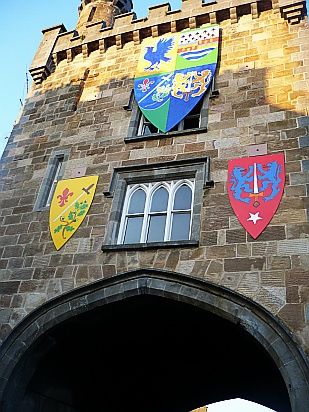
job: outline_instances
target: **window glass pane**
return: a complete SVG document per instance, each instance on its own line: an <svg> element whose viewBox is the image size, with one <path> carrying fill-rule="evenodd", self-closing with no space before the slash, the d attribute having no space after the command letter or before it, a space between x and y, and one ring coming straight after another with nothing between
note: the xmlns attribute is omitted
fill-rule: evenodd
<svg viewBox="0 0 309 412"><path fill-rule="evenodd" d="M164 241L165 224L166 220L166 215L161 215L157 216L151 216L150 218L148 234L147 242L157 242Z"/></svg>
<svg viewBox="0 0 309 412"><path fill-rule="evenodd" d="M52 182L50 186L48 197L46 201L45 206L50 206L59 178L60 173L64 162L64 157L62 156L56 158L56 163L53 177L52 178Z"/></svg>
<svg viewBox="0 0 309 412"><path fill-rule="evenodd" d="M157 189L154 194L152 198L151 211L152 212L160 212L165 211L167 210L168 200L168 192L165 188L161 187L162 188Z"/></svg>
<svg viewBox="0 0 309 412"><path fill-rule="evenodd" d="M191 209L192 196L192 192L190 187L187 185L183 185L178 188L178 189L175 195L174 202L174 210L184 210Z"/></svg>
<svg viewBox="0 0 309 412"><path fill-rule="evenodd" d="M135 191L130 200L130 203L128 212L129 214L138 213L143 213L145 204L146 195L144 191L145 190L139 189L136 191Z"/></svg>
<svg viewBox="0 0 309 412"><path fill-rule="evenodd" d="M150 122L149 124L145 124L143 129L143 133L142 133L143 135L147 135L155 133L158 133L158 129L153 125Z"/></svg>
<svg viewBox="0 0 309 412"><path fill-rule="evenodd" d="M188 114L187 116L198 115L200 114L201 106L201 99L193 108Z"/></svg>
<svg viewBox="0 0 309 412"><path fill-rule="evenodd" d="M179 123L177 124L173 127L173 128L169 130L169 132L178 131L179 129L179 125L181 123Z"/></svg>
<svg viewBox="0 0 309 412"><path fill-rule="evenodd" d="M189 240L190 236L190 227L191 213L176 213L178 214L173 214L173 218L171 236L171 240Z"/></svg>
<svg viewBox="0 0 309 412"><path fill-rule="evenodd" d="M51 202L52 201L55 190L56 189L57 181L53 181L53 182L50 189L47 201L46 202L45 206L50 206Z"/></svg>
<svg viewBox="0 0 309 412"><path fill-rule="evenodd" d="M193 117L185 118L183 122L183 129L185 130L195 128L199 128L200 118L199 116L195 116L197 117Z"/></svg>
<svg viewBox="0 0 309 412"><path fill-rule="evenodd" d="M125 236L124 241L125 244L138 243L140 242L141 230L142 229L143 217L129 217L127 220L127 224Z"/></svg>

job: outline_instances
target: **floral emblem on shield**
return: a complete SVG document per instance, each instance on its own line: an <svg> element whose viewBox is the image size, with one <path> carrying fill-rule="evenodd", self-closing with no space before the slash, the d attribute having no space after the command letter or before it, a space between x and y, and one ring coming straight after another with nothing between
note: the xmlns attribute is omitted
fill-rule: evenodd
<svg viewBox="0 0 309 412"><path fill-rule="evenodd" d="M95 192L98 180L98 176L90 176L73 179L61 180L57 184L50 208L50 221L49 219L50 232L56 249L59 250L71 237L76 231L83 221L91 205Z"/></svg>

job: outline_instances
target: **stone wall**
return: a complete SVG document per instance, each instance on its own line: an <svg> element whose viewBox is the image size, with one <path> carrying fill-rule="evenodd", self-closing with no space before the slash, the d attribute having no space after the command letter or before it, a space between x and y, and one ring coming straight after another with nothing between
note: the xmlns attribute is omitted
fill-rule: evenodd
<svg viewBox="0 0 309 412"><path fill-rule="evenodd" d="M222 35L215 87L220 93L210 101L208 132L181 135L169 134L163 137L125 143L132 112L124 109L130 97L136 65L141 48L139 37L121 35L120 40L108 31L100 32L101 39L93 37L90 43L74 42L75 47L68 48L64 39L68 34L62 31L52 36L53 65L33 84L11 136L2 161L1 179L0 278L1 302L0 316L2 340L28 312L55 296L99 279L136 268L154 268L177 272L208 280L253 299L279 318L292 332L305 351L309 354L309 314L308 201L306 184L308 180L309 35L307 18L292 22L287 18L288 6L259 1L256 7L231 2L215 11ZM209 155L211 163L210 177L215 183L214 188L204 189L199 247L102 252L101 247L106 241L106 229L109 221L112 199L102 194L108 190L114 168L118 167L186 159ZM270 224L256 240L246 233L238 221L229 203L227 191L227 164L229 159L248 156L249 146L266 142L268 153L284 153L286 162L286 187L280 206ZM56 251L49 233L49 210L33 212L51 153L61 149L70 151L63 178L69 178L77 167L86 167L86 175L100 175L93 204L81 227L60 251ZM168 31L206 23L206 8L199 7L193 18L195 0L183 1L183 11L169 14L167 6L156 7L156 13L169 22ZM138 21L144 36L157 36L160 30L142 30L149 22ZM123 33L133 32L130 21L119 29ZM50 62L50 56L44 52L46 62ZM172 24L176 14L178 24ZM155 15L152 7L150 17ZM33 69L38 70L34 61Z"/></svg>

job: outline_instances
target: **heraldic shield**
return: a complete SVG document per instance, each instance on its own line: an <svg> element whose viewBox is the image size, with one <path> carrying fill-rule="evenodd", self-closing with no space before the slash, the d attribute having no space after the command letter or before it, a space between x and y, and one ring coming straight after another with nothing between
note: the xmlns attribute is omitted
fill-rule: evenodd
<svg viewBox="0 0 309 412"><path fill-rule="evenodd" d="M58 250L69 240L76 231L84 219L92 203L99 176L89 176L80 178L64 180L59 181L56 187L50 208L50 230L53 241L56 248Z"/></svg>
<svg viewBox="0 0 309 412"><path fill-rule="evenodd" d="M170 130L178 123L195 107L210 85L216 69L218 53L219 31L219 24L194 30L187 30L180 33L170 34L155 38L148 38L143 41L134 83L135 97L140 109L146 118L163 133Z"/></svg>
<svg viewBox="0 0 309 412"><path fill-rule="evenodd" d="M278 207L282 197L285 181L284 158L284 154L274 154L272 155L260 156L230 160L228 166L228 192L231 205L239 221L251 236L256 239L270 222Z"/></svg>

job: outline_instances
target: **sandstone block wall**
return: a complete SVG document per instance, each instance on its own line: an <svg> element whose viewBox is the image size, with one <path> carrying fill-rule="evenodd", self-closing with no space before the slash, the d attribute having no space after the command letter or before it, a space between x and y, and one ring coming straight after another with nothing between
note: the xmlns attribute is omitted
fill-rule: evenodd
<svg viewBox="0 0 309 412"><path fill-rule="evenodd" d="M308 191L309 94L309 34L307 17L293 22L287 6L279 8L277 3L260 2L247 5L230 2L213 11L197 6L197 0L183 1L183 12L170 13L166 6L150 9L150 16L163 15L149 30L150 21L130 22L96 34L89 29L90 41L78 39L70 49L65 40L66 32L58 35L53 51L54 67L32 86L18 121L14 128L1 163L0 226L0 319L2 340L28 312L55 296L101 278L137 268L155 268L187 274L221 285L253 299L279 318L291 331L305 351L309 353ZM220 93L210 101L208 132L182 135L172 134L164 137L125 143L131 115L131 111L123 110L130 96L142 38L211 22L219 21L222 35L215 87ZM101 247L106 240L106 229L109 221L112 199L102 195L108 190L112 174L115 167L185 159L209 155L211 161L210 176L216 185L204 190L199 246L170 249L102 252ZM279 208L266 230L255 240L240 225L229 203L227 191L227 165L229 159L248 156L248 146L267 142L268 153L284 153L286 164L286 187ZM34 207L51 153L60 150L70 150L63 178L70 178L75 167L86 167L86 175L100 175L93 204L81 227L60 251L56 251L49 233L49 211L33 212ZM118 37L111 30L121 31Z"/></svg>

